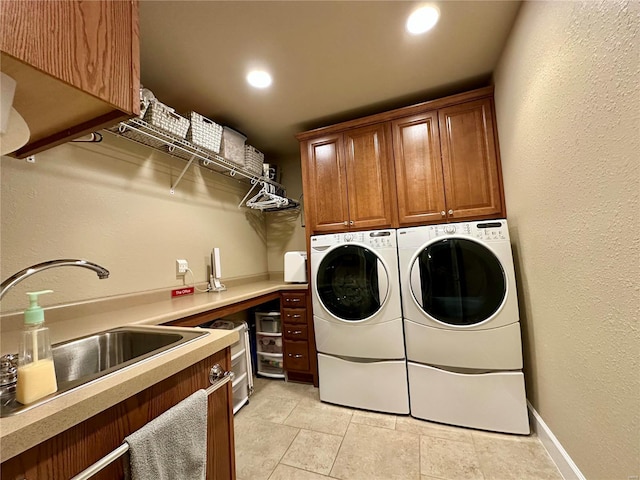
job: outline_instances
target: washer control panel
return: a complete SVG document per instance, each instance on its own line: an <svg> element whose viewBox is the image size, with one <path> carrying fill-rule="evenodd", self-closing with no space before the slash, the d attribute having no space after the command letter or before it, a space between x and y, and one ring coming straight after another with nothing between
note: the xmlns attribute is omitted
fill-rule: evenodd
<svg viewBox="0 0 640 480"><path fill-rule="evenodd" d="M471 223L458 223L454 224L435 225L429 227L431 236L431 238L441 236L446 236L455 234L464 235L471 235Z"/></svg>
<svg viewBox="0 0 640 480"><path fill-rule="evenodd" d="M363 244L373 249L390 248L395 248L397 244L396 239L396 234L395 230L381 230L377 231L353 232L335 234L311 236L311 248L331 247L336 245L354 243Z"/></svg>

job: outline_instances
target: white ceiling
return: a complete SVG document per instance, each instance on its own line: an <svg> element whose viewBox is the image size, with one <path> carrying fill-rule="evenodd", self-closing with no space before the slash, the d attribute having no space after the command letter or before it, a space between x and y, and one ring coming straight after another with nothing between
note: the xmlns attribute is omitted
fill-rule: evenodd
<svg viewBox="0 0 640 480"><path fill-rule="evenodd" d="M278 157L298 154L298 143L294 136L298 132L487 85L521 4L515 1L435 1L441 12L440 22L428 33L415 37L405 33L404 26L408 14L421 3L405 1L167 1L141 0L140 5L141 64L142 83L161 101L181 112L196 111L220 123L238 129L248 136L247 142L264 152L267 161L278 163ZM265 90L252 89L245 81L246 72L253 67L268 68L274 79L272 86Z"/></svg>

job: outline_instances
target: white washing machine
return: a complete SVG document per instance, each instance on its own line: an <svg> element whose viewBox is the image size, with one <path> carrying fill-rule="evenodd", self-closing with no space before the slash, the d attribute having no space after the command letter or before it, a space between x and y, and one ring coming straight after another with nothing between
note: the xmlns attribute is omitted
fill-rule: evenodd
<svg viewBox="0 0 640 480"><path fill-rule="evenodd" d="M449 424L510 433L529 434L529 427L522 364L522 350L517 295L512 254L506 219L405 228L398 230L398 246L405 338L407 352L411 413L415 417Z"/></svg>
<svg viewBox="0 0 640 480"><path fill-rule="evenodd" d="M314 323L318 362L320 397L322 401L348 406L383 412L404 414L409 413L408 389L398 266L396 230L380 230L311 236L311 274Z"/></svg>

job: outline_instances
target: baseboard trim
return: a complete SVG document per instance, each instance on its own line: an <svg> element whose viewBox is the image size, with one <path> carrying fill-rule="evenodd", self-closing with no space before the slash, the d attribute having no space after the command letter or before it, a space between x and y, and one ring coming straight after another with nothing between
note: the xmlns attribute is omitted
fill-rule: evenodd
<svg viewBox="0 0 640 480"><path fill-rule="evenodd" d="M534 430L537 434L541 442L558 468L565 480L586 480L586 477L582 474L577 466L539 414L533 407L529 401L527 401L528 407L530 411Z"/></svg>

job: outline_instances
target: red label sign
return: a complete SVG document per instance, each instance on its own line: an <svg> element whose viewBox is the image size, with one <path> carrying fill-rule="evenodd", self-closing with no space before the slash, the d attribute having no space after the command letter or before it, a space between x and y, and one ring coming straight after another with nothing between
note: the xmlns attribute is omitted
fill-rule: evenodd
<svg viewBox="0 0 640 480"><path fill-rule="evenodd" d="M172 297L176 297L186 295L190 295L194 293L194 287L183 287L185 288L176 289L172 290L171 295Z"/></svg>

